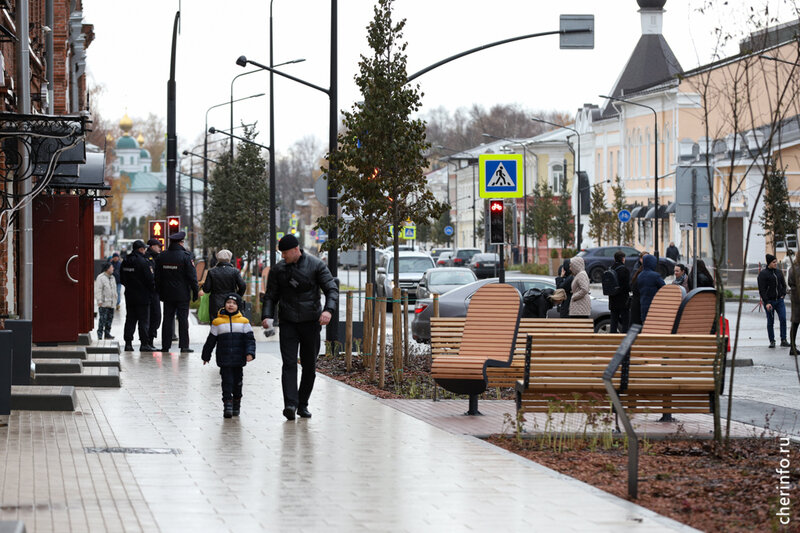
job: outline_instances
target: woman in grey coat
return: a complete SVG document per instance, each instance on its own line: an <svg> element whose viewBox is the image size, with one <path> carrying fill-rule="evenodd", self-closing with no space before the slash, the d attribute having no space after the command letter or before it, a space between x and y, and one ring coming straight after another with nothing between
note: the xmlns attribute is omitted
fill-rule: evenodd
<svg viewBox="0 0 800 533"><path fill-rule="evenodd" d="M591 314L591 305L589 281L587 273L585 271L585 264L582 257L573 257L570 262L570 269L574 277L572 284L572 297L570 303L569 312L570 318L588 318Z"/></svg>

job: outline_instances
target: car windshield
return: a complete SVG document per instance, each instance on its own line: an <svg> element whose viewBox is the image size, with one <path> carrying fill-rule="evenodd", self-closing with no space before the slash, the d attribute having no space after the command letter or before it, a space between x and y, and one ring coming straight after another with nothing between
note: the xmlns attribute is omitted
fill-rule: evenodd
<svg viewBox="0 0 800 533"><path fill-rule="evenodd" d="M472 259L473 262L482 261L499 261L499 256L496 254L476 254Z"/></svg>
<svg viewBox="0 0 800 533"><path fill-rule="evenodd" d="M399 260L399 273L419 272L423 272L434 266L432 260L426 257L401 257ZM394 273L394 262L392 259L389 264L388 273Z"/></svg>
<svg viewBox="0 0 800 533"><path fill-rule="evenodd" d="M456 255L456 257L461 258L469 259L470 258L478 252L477 250L459 250Z"/></svg>
<svg viewBox="0 0 800 533"><path fill-rule="evenodd" d="M469 283L475 280L475 276L469 271L449 271L445 272L432 272L430 275L430 285L459 285Z"/></svg>
<svg viewBox="0 0 800 533"><path fill-rule="evenodd" d="M581 250L576 256L583 257L588 255L588 251L584 250Z"/></svg>

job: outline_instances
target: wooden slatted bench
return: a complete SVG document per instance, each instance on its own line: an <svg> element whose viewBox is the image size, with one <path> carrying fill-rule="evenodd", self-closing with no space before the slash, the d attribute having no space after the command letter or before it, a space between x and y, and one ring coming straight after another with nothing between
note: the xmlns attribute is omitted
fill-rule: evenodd
<svg viewBox="0 0 800 533"><path fill-rule="evenodd" d="M709 287L702 287L691 290L682 303L678 311L673 333L684 334L706 334L715 332L716 316L716 290Z"/></svg>
<svg viewBox="0 0 800 533"><path fill-rule="evenodd" d="M513 286L506 284L490 284L482 287L473 295L468 309L457 352L438 355L433 361L431 373L437 384L454 393L470 395L468 415L480 414L477 409L478 395L486 390L487 386L486 366L509 366L514 353L516 337L522 306L521 294Z"/></svg>
<svg viewBox="0 0 800 533"><path fill-rule="evenodd" d="M631 350L626 389L620 390L622 377L620 371L614 376L614 384L626 409L633 412L690 413L712 412L713 406L714 378L714 361L717 350L717 340L715 335L640 334ZM531 349L524 376L516 385L518 412L584 412L610 409L611 405L601 377L625 335L618 334L552 334L545 338L531 338Z"/></svg>
<svg viewBox="0 0 800 533"><path fill-rule="evenodd" d="M677 315L685 296L685 291L683 287L679 285L664 285L656 293L649 308L645 321L642 328L642 334L666 334L673 333L676 322Z"/></svg>
<svg viewBox="0 0 800 533"><path fill-rule="evenodd" d="M539 336L554 333L594 333L594 327L592 318L580 319L554 318L522 318L519 324L513 360L508 367L491 367L487 368L488 387L504 387L513 388L518 380L523 378L525 351L525 341L528 334ZM465 322L465 317L431 317L431 349L433 358L443 355L451 355L457 353L460 346Z"/></svg>

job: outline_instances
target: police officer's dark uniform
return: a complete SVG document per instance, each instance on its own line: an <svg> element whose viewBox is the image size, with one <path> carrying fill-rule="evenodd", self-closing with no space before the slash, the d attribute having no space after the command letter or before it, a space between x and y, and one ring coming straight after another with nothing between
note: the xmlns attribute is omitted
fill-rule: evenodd
<svg viewBox="0 0 800 533"><path fill-rule="evenodd" d="M335 280L326 266L321 260L302 251L296 238L290 234L280 239L279 248L285 258L269 271L266 290L262 302L262 320L274 319L276 308L279 303L280 329L280 346L282 357L282 385L284 400L284 417L293 421L296 412L302 417L307 418L311 416L307 406L314 385L316 360L319 353L321 322L327 322L338 307L338 288ZM298 346L302 369L299 390L297 384L297 364ZM325 295L325 306L320 306L320 289Z"/></svg>
<svg viewBox="0 0 800 533"><path fill-rule="evenodd" d="M190 253L181 245L185 237L185 232L177 232L169 237L170 241L169 247L156 258L155 278L156 288L160 298L164 303L162 327L162 351L169 351L172 340L174 321L177 313L179 329L179 346L182 353L194 351L189 348L189 340L188 319L190 298L196 301L199 290L195 269Z"/></svg>
<svg viewBox="0 0 800 533"><path fill-rule="evenodd" d="M153 266L143 255L146 246L143 241L138 240L133 243L133 250L122 263L121 272L121 282L125 287L126 315L124 330L125 351L133 351L132 343L134 331L138 322L139 338L141 343L140 352L151 352L156 350L151 344L148 330L149 320L149 307L152 296L155 292Z"/></svg>
<svg viewBox="0 0 800 533"><path fill-rule="evenodd" d="M149 325L148 330L150 341L150 345L154 346L157 332L161 322L161 305L158 293L154 291L151 298L149 309ZM151 266L155 271L155 260L161 252L161 241L153 238L147 241L148 248L143 256L150 261ZM159 248L154 249L155 245Z"/></svg>

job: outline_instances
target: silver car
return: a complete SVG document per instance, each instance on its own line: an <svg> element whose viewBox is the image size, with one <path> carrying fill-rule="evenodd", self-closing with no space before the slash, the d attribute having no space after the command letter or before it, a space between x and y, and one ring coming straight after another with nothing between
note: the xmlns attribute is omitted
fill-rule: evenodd
<svg viewBox="0 0 800 533"><path fill-rule="evenodd" d="M490 278L477 281L451 291L439 297L439 317L465 317L471 297L481 287L489 283L497 283L499 278ZM412 337L418 342L430 343L430 319L433 311L432 298L417 299L415 310L415 315L411 325ZM532 288L547 289L556 289L553 277L517 274L512 276L506 276L506 283L510 284L522 293ZM610 313L607 300L592 298L591 303L592 308L591 317L594 322L594 331L600 333L606 333L610 331ZM559 316L557 309L552 307L546 316L555 318Z"/></svg>
<svg viewBox="0 0 800 533"><path fill-rule="evenodd" d="M400 251L398 275L400 288L408 291L409 299L414 301L417 297L417 287L424 274L428 269L435 268L434 262L430 255L420 252ZM380 298L391 297L394 286L394 271L395 267L393 254L381 254L378 260L375 280L376 296Z"/></svg>
<svg viewBox="0 0 800 533"><path fill-rule="evenodd" d="M476 276L470 269L457 267L441 267L427 270L420 281L417 290L417 298L431 298L433 294L437 294L442 295L454 289L473 282L477 280Z"/></svg>

